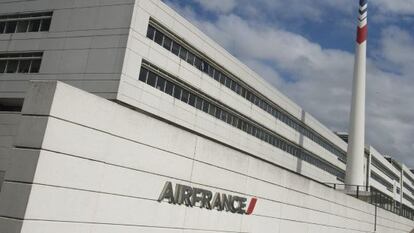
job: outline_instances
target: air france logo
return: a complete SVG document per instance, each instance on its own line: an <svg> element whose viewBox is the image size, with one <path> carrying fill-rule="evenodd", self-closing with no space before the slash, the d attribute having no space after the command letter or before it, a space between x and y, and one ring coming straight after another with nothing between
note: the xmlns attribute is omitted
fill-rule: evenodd
<svg viewBox="0 0 414 233"><path fill-rule="evenodd" d="M257 202L257 198L251 198L251 199L246 209L247 202L246 198L233 195L224 194L217 192L213 194L212 192L204 189L198 188L194 188L189 186L177 184L176 183L174 191L172 183L167 181L164 186L160 195L158 199L159 202L166 200L171 204L185 205L189 207L198 207L207 209L211 210L215 209L219 211L223 211L240 214L245 214L249 215L253 213L255 206Z"/></svg>

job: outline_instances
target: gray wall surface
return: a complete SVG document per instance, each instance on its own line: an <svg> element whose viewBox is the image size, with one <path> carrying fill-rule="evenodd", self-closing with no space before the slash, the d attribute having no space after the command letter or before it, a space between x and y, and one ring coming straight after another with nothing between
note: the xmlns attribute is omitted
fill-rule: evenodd
<svg viewBox="0 0 414 233"><path fill-rule="evenodd" d="M281 233L302 232L314 233L333 232L374 232L374 207L368 204L276 166L145 114L127 108L59 82L37 82L29 91L22 112L20 124L14 142L13 159L6 171L6 180L0 195L0 232L18 233L81 232L275 232ZM252 215L242 215L157 202L158 197L166 181L252 198L257 196L258 202ZM414 226L414 222L378 208L378 232L389 233L409 232Z"/></svg>
<svg viewBox="0 0 414 233"><path fill-rule="evenodd" d="M49 32L39 32L4 34L0 34L0 53L8 53L34 51L44 51L41 69L38 74L1 74L0 89L0 98L23 98L30 80L60 80L88 91L107 98L115 98L119 83L131 19L134 0L106 0L102 1L88 0L37 0L35 1L0 1L0 15L4 15L18 13L54 11Z"/></svg>

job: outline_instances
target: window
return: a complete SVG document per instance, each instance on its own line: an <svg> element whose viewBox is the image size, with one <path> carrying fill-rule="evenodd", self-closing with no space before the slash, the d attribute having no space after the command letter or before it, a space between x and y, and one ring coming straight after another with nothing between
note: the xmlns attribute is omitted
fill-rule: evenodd
<svg viewBox="0 0 414 233"><path fill-rule="evenodd" d="M143 82L146 82L148 71L148 70L141 68L140 74L139 76L139 80Z"/></svg>
<svg viewBox="0 0 414 233"><path fill-rule="evenodd" d="M164 35L160 32L158 31L156 31L155 38L155 40L154 41L160 45L162 45Z"/></svg>
<svg viewBox="0 0 414 233"><path fill-rule="evenodd" d="M0 16L0 34L22 33L29 32L49 31L53 12L44 12L40 13L28 13L9 15L4 15Z"/></svg>
<svg viewBox="0 0 414 233"><path fill-rule="evenodd" d="M201 59L196 56L195 59L194 65L197 69L202 70L202 63Z"/></svg>
<svg viewBox="0 0 414 233"><path fill-rule="evenodd" d="M176 55L178 56L179 54L180 49L180 45L179 45L175 42L173 42L172 47L171 53L172 52Z"/></svg>
<svg viewBox="0 0 414 233"><path fill-rule="evenodd" d="M18 69L18 73L29 73L30 69L31 61L29 60L24 60L20 61L20 63Z"/></svg>
<svg viewBox="0 0 414 233"><path fill-rule="evenodd" d="M40 31L48 31L50 30L51 18L46 18L48 19L42 19L41 24Z"/></svg>
<svg viewBox="0 0 414 233"><path fill-rule="evenodd" d="M156 77L155 73L150 72L147 79L147 84L149 84L151 86L155 87L156 81Z"/></svg>
<svg viewBox="0 0 414 233"><path fill-rule="evenodd" d="M168 81L166 83L165 92L170 95L172 96L173 94L174 87L172 83Z"/></svg>
<svg viewBox="0 0 414 233"><path fill-rule="evenodd" d="M19 21L17 25L17 29L16 32L27 32L28 27L29 23L29 21L27 20L23 20L25 21Z"/></svg>
<svg viewBox="0 0 414 233"><path fill-rule="evenodd" d="M17 23L16 21L10 21L6 23L6 28L5 33L15 33L16 29Z"/></svg>
<svg viewBox="0 0 414 233"><path fill-rule="evenodd" d="M154 38L155 32L155 28L153 26L149 25L147 31L147 37L153 40Z"/></svg>
<svg viewBox="0 0 414 233"><path fill-rule="evenodd" d="M188 51L187 62L192 65L194 64L195 55L193 53L189 52Z"/></svg>
<svg viewBox="0 0 414 233"><path fill-rule="evenodd" d="M157 78L156 88L159 90L164 91L166 80L163 78L159 76Z"/></svg>
<svg viewBox="0 0 414 233"><path fill-rule="evenodd" d="M171 48L172 43L171 39L165 36L164 38L163 47L167 49L168 50L172 49Z"/></svg>
<svg viewBox="0 0 414 233"><path fill-rule="evenodd" d="M217 81L221 80L220 79L221 73L216 70L216 72L214 74L214 79Z"/></svg>
<svg viewBox="0 0 414 233"><path fill-rule="evenodd" d="M1 35L4 31L6 27L6 22L1 22L0 20L0 33Z"/></svg>
<svg viewBox="0 0 414 233"><path fill-rule="evenodd" d="M180 51L180 55L179 55L181 59L186 60L187 56L187 50L185 48L181 47Z"/></svg>

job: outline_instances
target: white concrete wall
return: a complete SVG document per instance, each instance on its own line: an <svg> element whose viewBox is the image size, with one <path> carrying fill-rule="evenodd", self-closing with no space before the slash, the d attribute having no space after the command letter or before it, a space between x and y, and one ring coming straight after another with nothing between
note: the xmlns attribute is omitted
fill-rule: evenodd
<svg viewBox="0 0 414 233"><path fill-rule="evenodd" d="M24 1L0 1L0 15L17 13L53 11L51 26L49 32L40 32L5 34L0 34L0 53L32 51L44 51L41 68L39 74L0 74L0 97L13 98L23 98L30 80L36 79L49 80L60 80L106 98L115 98L118 87L131 18L134 0L106 0L102 1L90 0L79 1L75 0L26 0Z"/></svg>
<svg viewBox="0 0 414 233"><path fill-rule="evenodd" d="M61 83L36 83L30 91L23 108L21 122L15 140L14 160L6 172L6 182L0 196L0 232L16 233L83 232L275 232L281 233L302 232L314 233L333 232L373 232L374 208L368 204L247 154L147 115L129 109ZM166 180L247 197L258 197L258 202L253 215L240 215L161 203L156 200ZM389 233L409 232L414 226L412 221L379 209L378 232Z"/></svg>

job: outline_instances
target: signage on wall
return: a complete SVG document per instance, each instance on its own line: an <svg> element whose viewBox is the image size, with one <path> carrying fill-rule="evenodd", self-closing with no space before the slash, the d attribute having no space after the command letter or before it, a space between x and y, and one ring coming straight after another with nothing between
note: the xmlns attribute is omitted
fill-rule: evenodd
<svg viewBox="0 0 414 233"><path fill-rule="evenodd" d="M253 213L255 206L257 202L257 198L251 198L247 206L247 198L234 195L230 195L217 192L213 194L211 191L199 188L191 187L186 185L176 184L174 189L171 182L167 181L164 186L158 199L159 203L165 200L172 204L185 205L189 207L197 207L212 210L224 211L239 214L245 214L249 215Z"/></svg>

